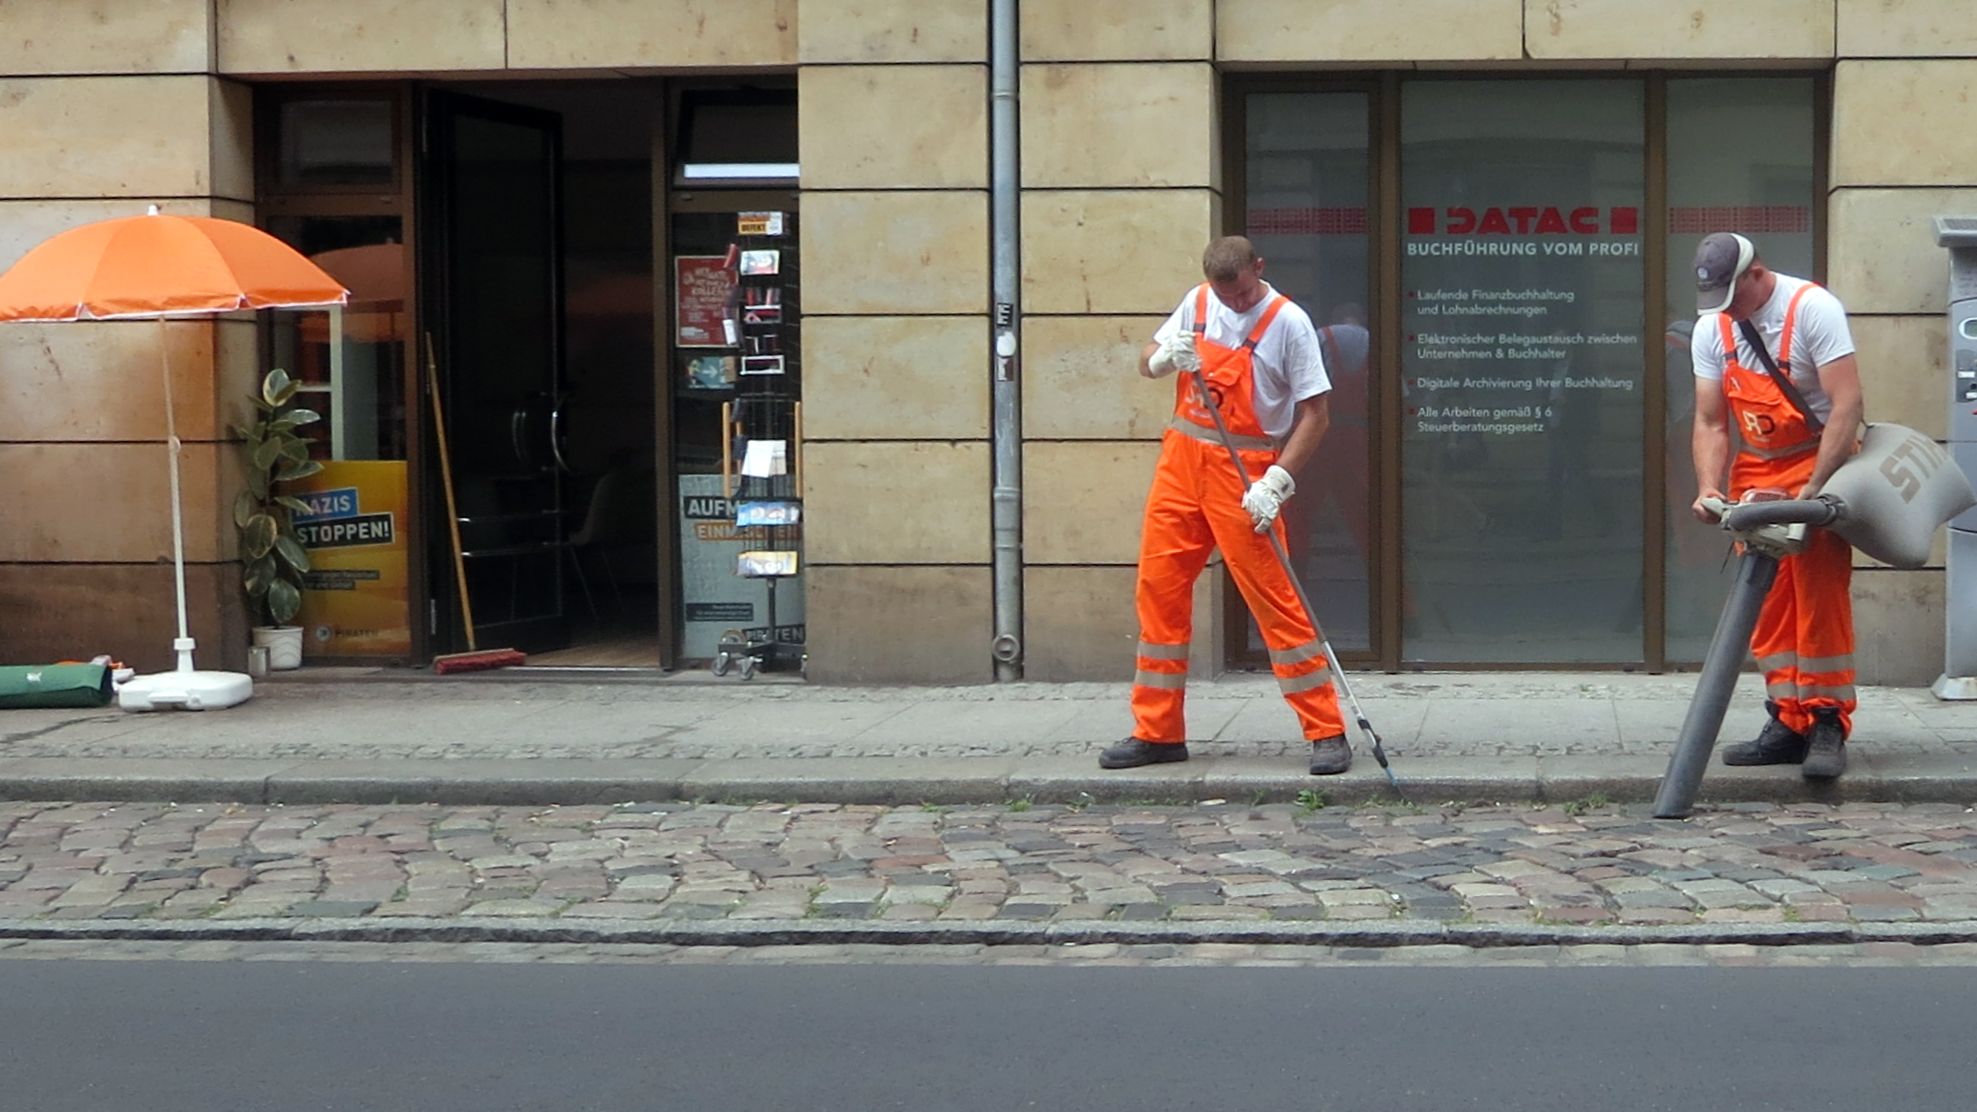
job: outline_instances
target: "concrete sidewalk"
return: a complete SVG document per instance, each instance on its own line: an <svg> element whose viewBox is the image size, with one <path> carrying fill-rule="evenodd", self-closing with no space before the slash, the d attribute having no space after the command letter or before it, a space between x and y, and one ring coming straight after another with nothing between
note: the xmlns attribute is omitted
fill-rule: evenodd
<svg viewBox="0 0 1977 1112"><path fill-rule="evenodd" d="M1354 771L1342 777L1308 777L1292 717L1267 676L1238 675L1190 687L1191 762L1109 773L1096 768L1096 750L1130 732L1125 683L954 687L815 687L764 676L748 683L699 675L559 678L520 670L439 679L413 671L308 670L261 685L251 703L219 713L133 715L111 710L0 711L0 798L325 803L567 804L680 799L870 803L1288 800L1309 789L1336 803L1390 797L1385 780L1360 738ZM1642 800L1652 798L1694 686L1693 675L1513 673L1354 674L1352 681L1411 801ZM1957 802L1977 799L1977 704L1941 704L1925 689L1863 687L1849 774L1834 786L1812 786L1790 769L1709 769L1703 802L1822 800ZM1749 736L1762 724L1761 680L1747 676L1723 732L1725 741Z"/></svg>

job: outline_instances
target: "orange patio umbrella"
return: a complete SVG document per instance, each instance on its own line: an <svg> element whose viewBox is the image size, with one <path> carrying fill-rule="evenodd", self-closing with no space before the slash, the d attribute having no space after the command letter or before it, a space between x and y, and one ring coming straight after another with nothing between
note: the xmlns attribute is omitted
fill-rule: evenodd
<svg viewBox="0 0 1977 1112"><path fill-rule="evenodd" d="M270 308L323 308L344 304L349 294L339 283L280 240L246 224L210 217L163 215L152 205L148 215L109 219L62 232L32 249L0 277L0 322L61 322L85 320L157 319L164 320ZM133 679L120 691L119 702L128 710L167 706L203 709L233 705L251 696L251 679L238 673L196 671L191 658L195 646L187 625L179 467L180 444L175 430L168 347L161 343L165 383L166 427L172 503L172 525L179 636L174 643L178 666L174 672Z"/></svg>
<svg viewBox="0 0 1977 1112"><path fill-rule="evenodd" d="M32 249L0 278L0 322L51 322L188 317L254 309L327 307L344 304L348 292L317 266L273 236L251 226L218 218L159 214L153 205L151 214L100 221L60 233Z"/></svg>

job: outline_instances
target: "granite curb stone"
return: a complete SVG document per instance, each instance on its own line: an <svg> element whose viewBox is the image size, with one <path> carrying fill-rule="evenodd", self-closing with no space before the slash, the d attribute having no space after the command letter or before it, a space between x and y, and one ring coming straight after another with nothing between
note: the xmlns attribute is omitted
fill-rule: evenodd
<svg viewBox="0 0 1977 1112"><path fill-rule="evenodd" d="M1207 921L1190 923L1083 922L831 922L784 920L658 922L600 919L579 923L527 920L365 921L331 918L255 918L226 921L0 920L0 940L247 941L614 943L709 947L753 947L783 945L1057 945L1198 943L1267 944L1376 948L1452 945L1473 949L1595 944L1796 946L1894 942L1918 945L1977 943L1977 921L1892 924L1859 923L1693 924L1662 926L1615 926L1447 924L1429 919L1369 923Z"/></svg>
<svg viewBox="0 0 1977 1112"><path fill-rule="evenodd" d="M1397 801L1392 788L1369 758L1343 776L1313 777L1274 758L1214 757L1150 769L1100 772L1086 759L947 758L627 759L523 758L518 759L253 761L227 759L0 758L0 799L39 801L82 799L127 802L207 801L258 804L324 804L568 805L695 800L891 805L924 804L968 805L1023 800L1039 803L1191 803L1214 799L1248 802L1292 802L1309 790L1336 804ZM1664 763L1636 758L1554 758L1448 757L1393 760L1403 800L1421 805L1451 801L1560 803L1597 796L1618 803L1653 799ZM1832 784L1814 785L1787 770L1710 768L1698 801L1707 804L1816 802L1967 803L1977 799L1977 763L1918 755L1880 755Z"/></svg>

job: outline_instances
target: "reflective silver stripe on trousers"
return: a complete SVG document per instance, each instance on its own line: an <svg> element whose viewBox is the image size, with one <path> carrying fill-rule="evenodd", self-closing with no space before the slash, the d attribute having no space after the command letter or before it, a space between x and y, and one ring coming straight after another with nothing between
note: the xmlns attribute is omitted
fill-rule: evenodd
<svg viewBox="0 0 1977 1112"><path fill-rule="evenodd" d="M1796 700L1800 695L1800 690L1795 684L1788 682L1775 682L1767 684L1766 689L1767 697L1776 700Z"/></svg>
<svg viewBox="0 0 1977 1112"><path fill-rule="evenodd" d="M1136 672L1135 685L1150 688L1172 690L1184 690L1187 678L1186 673L1160 673L1141 670Z"/></svg>
<svg viewBox="0 0 1977 1112"><path fill-rule="evenodd" d="M1189 646L1185 644L1177 645L1169 645L1157 644L1140 641L1137 647L1137 656L1147 659L1173 661L1186 661L1189 657Z"/></svg>
<svg viewBox="0 0 1977 1112"><path fill-rule="evenodd" d="M1800 659L1797 670L1802 674L1811 673L1851 672L1854 668L1854 656L1850 654L1838 656Z"/></svg>
<svg viewBox="0 0 1977 1112"><path fill-rule="evenodd" d="M1286 695L1295 694L1320 688L1332 682L1329 668L1322 668L1308 674L1288 677L1279 677L1279 684L1281 692Z"/></svg>
<svg viewBox="0 0 1977 1112"><path fill-rule="evenodd" d="M1286 650L1269 650L1269 656L1272 663L1278 665L1294 665L1324 656L1321 642L1314 641Z"/></svg>
<svg viewBox="0 0 1977 1112"><path fill-rule="evenodd" d="M1777 671L1792 667L1796 664L1796 653L1784 652L1758 658L1756 663L1760 670L1766 673Z"/></svg>
<svg viewBox="0 0 1977 1112"><path fill-rule="evenodd" d="M1214 429L1196 424L1177 415L1170 420L1169 428L1200 441L1218 446L1222 443ZM1266 451L1275 449L1275 443L1268 439L1231 434L1230 439L1238 450L1251 450Z"/></svg>
<svg viewBox="0 0 1977 1112"><path fill-rule="evenodd" d="M1798 698L1803 701L1819 698L1833 699L1845 703L1857 702L1856 688L1852 685L1839 685L1837 686L1806 686L1798 689Z"/></svg>

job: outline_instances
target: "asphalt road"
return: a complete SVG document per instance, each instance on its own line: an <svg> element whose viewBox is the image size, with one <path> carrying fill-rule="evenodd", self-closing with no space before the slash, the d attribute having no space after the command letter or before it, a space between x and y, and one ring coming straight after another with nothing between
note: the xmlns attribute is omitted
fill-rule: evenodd
<svg viewBox="0 0 1977 1112"><path fill-rule="evenodd" d="M328 1110L678 1109L683 1110L1132 1110L1295 1109L1694 1110L1942 1109L1968 1100L1969 1033L1977 1016L1977 972L1956 968L1099 968L983 966L719 966L0 961L0 1107L25 1112Z"/></svg>

